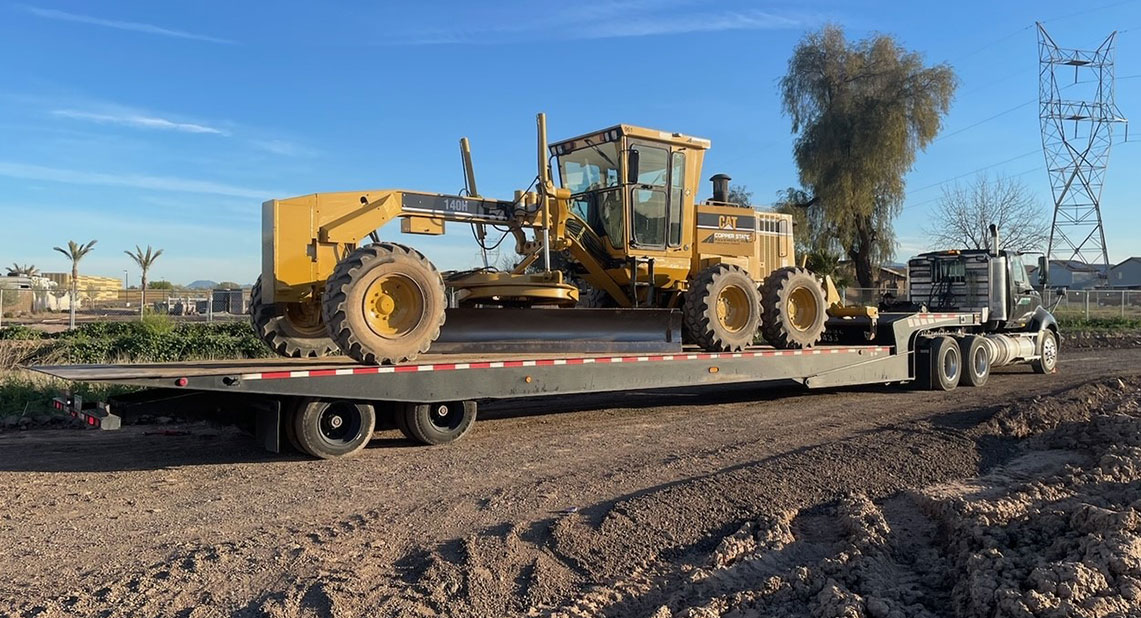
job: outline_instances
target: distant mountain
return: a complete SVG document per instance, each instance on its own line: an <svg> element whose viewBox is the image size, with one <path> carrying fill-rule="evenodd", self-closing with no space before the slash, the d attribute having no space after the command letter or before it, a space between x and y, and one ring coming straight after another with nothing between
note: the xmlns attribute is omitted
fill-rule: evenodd
<svg viewBox="0 0 1141 618"><path fill-rule="evenodd" d="M185 286L189 289L211 289L217 287L218 283L214 281L208 280L197 280L190 283Z"/></svg>

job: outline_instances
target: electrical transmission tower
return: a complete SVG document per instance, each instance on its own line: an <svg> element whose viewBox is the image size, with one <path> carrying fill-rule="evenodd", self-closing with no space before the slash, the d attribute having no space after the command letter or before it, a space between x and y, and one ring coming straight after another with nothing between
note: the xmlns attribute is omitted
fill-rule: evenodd
<svg viewBox="0 0 1141 618"><path fill-rule="evenodd" d="M1055 205L1048 250L1048 258L1079 262L1098 269L1101 284L1107 282L1109 263L1100 206L1100 200L1113 138L1113 125L1127 122L1114 102L1114 81L1115 31L1094 51L1060 48L1038 22L1038 42L1040 65L1040 120L1044 153Z"/></svg>

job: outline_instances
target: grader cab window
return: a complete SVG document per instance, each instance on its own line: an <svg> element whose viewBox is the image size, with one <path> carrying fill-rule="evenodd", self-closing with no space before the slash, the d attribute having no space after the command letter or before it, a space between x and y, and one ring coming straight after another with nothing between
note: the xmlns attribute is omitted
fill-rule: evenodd
<svg viewBox="0 0 1141 618"><path fill-rule="evenodd" d="M666 243L667 221L667 188L669 165L669 153L667 149L643 144L634 144L630 147L639 152L638 186L631 190L631 200L633 243L643 247L664 247Z"/></svg>
<svg viewBox="0 0 1141 618"><path fill-rule="evenodd" d="M619 159L618 144L611 142L586 147L563 155L559 157L560 176L563 187L576 194L588 191L619 186Z"/></svg>

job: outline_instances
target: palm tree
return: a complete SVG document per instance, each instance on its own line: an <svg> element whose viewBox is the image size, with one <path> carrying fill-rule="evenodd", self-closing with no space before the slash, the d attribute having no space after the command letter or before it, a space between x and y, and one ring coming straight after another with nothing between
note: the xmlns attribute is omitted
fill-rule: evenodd
<svg viewBox="0 0 1141 618"><path fill-rule="evenodd" d="M75 329L75 310L77 299L78 271L79 261L89 253L97 242L96 240L92 240L85 244L79 244L74 241L69 241L67 249L59 247L54 247L55 250L63 254L70 260L72 265L70 283L70 298L69 307L70 311L69 322L69 329Z"/></svg>
<svg viewBox="0 0 1141 618"><path fill-rule="evenodd" d="M145 310L146 302L145 296L148 282L148 272L153 264L162 253L163 249L153 250L149 244L144 252L137 244L135 251L124 251L140 268L142 272L140 294L141 292L140 315Z"/></svg>
<svg viewBox="0 0 1141 618"><path fill-rule="evenodd" d="M20 276L26 276L31 277L39 274L39 270L35 265L29 264L21 265L14 262L11 266L7 267L8 273L9 275Z"/></svg>

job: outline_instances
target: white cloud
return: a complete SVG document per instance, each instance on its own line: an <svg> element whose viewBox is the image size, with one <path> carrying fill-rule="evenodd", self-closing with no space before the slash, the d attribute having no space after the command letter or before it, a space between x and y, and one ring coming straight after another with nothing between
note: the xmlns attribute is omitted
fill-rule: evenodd
<svg viewBox="0 0 1141 618"><path fill-rule="evenodd" d="M17 5L21 10L41 18L87 24L127 31L222 44L233 44L233 41L210 36L165 28L145 23L113 20L71 13L53 9L48 9L23 5Z"/></svg>
<svg viewBox="0 0 1141 618"><path fill-rule="evenodd" d="M273 154L292 157L305 156L312 156L314 151L306 147L287 140L277 139L257 139L250 140L250 144L259 149Z"/></svg>
<svg viewBox="0 0 1141 618"><path fill-rule="evenodd" d="M438 44L487 44L528 41L542 39L575 40L718 32L738 30L764 30L801 28L821 22L821 16L802 13L786 13L748 8L737 10L706 6L699 0L629 0L614 2L577 3L573 9L536 15L524 20L501 20L482 25L466 22L463 29L427 29L406 31L404 35L386 39L381 44L433 45Z"/></svg>
<svg viewBox="0 0 1141 618"><path fill-rule="evenodd" d="M79 171L20 163L0 161L0 175L20 179L88 185L117 186L162 191L170 191L219 195L244 198L262 201L285 193L275 191L242 187L221 183L200 180L136 174L119 174Z"/></svg>
<svg viewBox="0 0 1141 618"><path fill-rule="evenodd" d="M86 120L104 124L112 124L140 128L199 134L212 134L228 136L229 132L224 130L201 124L172 121L168 119L131 112L115 113L101 113L68 109L59 109L51 111L52 115L79 120Z"/></svg>

